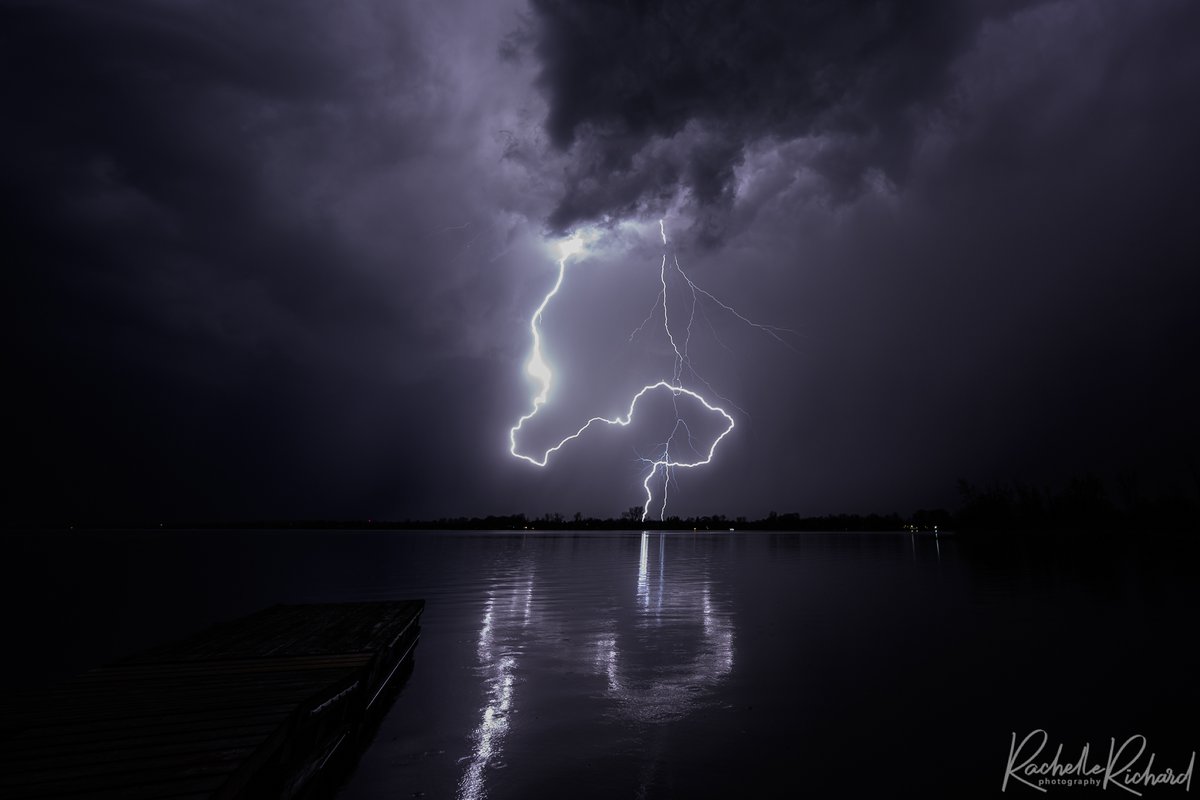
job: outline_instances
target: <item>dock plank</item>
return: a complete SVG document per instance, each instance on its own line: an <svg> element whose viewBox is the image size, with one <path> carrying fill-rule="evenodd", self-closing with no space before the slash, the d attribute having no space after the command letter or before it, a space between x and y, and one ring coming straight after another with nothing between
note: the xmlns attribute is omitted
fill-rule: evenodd
<svg viewBox="0 0 1200 800"><path fill-rule="evenodd" d="M335 743L362 730L380 709L371 707L406 660L418 640L423 601L276 606L81 674L65 684L32 695L0 697L0 796L38 798L97 797L169 797L224 798L302 795Z"/></svg>

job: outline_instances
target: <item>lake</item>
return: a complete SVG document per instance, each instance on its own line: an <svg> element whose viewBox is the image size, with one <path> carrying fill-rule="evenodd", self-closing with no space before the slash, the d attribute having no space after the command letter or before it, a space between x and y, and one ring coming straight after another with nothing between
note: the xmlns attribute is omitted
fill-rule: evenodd
<svg viewBox="0 0 1200 800"><path fill-rule="evenodd" d="M1106 763L1111 748L1140 733L1156 755L1153 770L1182 770L1200 743L1196 547L1185 537L977 539L896 534L721 532L496 532L210 531L10 534L1 573L9 655L2 668L8 686L35 687L273 603L425 598L427 605L412 673L340 796L346 798L662 798L922 796L931 797L1041 796L1013 779L1000 790L1018 743L1036 729L1047 731L1046 763L1061 743L1061 763L1075 762L1089 744L1088 763ZM1150 797L1185 795L1185 786L1139 787ZM1049 791L1081 796L1104 790L1051 786Z"/></svg>

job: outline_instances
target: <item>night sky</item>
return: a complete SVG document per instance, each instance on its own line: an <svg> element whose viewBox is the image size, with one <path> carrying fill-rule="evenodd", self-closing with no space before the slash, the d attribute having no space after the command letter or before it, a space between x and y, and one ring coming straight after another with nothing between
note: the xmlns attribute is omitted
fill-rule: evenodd
<svg viewBox="0 0 1200 800"><path fill-rule="evenodd" d="M778 340L704 300L693 328L687 385L724 398L737 423L708 467L676 472L670 514L892 512L957 503L956 479L1060 485L1075 474L1134 477L1146 493L1192 492L1200 453L1200 4L1186 0L940 3L485 0L305 2L0 1L0 75L5 299L8 517L28 521L429 517L499 513L614 515L642 501L643 457L663 438L661 418L580 438L539 469L510 456L508 434L538 389L525 373L531 314L556 279L559 238L576 233L588 242L542 321L554 385L527 443L542 450L593 416L622 414L637 387L672 373L672 355L660 319L631 336L654 307L664 247L704 289L752 321L788 329ZM685 316L687 299L673 284L670 310Z"/></svg>

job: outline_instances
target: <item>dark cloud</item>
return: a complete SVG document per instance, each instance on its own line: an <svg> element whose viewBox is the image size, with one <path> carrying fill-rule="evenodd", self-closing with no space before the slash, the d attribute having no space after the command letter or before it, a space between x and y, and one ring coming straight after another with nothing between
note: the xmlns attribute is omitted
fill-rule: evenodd
<svg viewBox="0 0 1200 800"><path fill-rule="evenodd" d="M400 494L412 462L395 454L407 443L423 453L428 444L395 398L439 373L441 360L477 358L478 346L444 333L455 305L471 308L476 300L448 295L464 277L457 240L436 231L480 217L464 186L463 167L446 169L438 150L451 145L459 156L469 148L437 128L455 112L440 101L428 59L431 46L403 8L383 3L333 9L319 3L8 3L0 11L0 98L6 110L0 141L0 187L9 274L5 320L15 436L10 453L17 472L18 516L352 515L378 476Z"/></svg>
<svg viewBox="0 0 1200 800"><path fill-rule="evenodd" d="M1091 469L1110 477L1125 469L1193 493L1187 465L1200 447L1196 418L1183 409L1200 402L1200 378L1184 364L1200 345L1200 327L1188 306L1200 288L1194 262L1200 174L1190 143L1200 136L1200 115L1184 100L1200 82L1200 61L1188 43L1200 30L1200 14L1186 2L1131 7L1116 3L1049 3L990 18L959 39L953 58L941 58L924 107L878 106L885 121L903 118L903 129L878 134L881 150L855 151L845 131L774 133L742 149L735 196L723 212L721 246L708 254L684 248L684 262L705 285L752 316L799 330L796 356L764 342L742 341L733 353L708 353L704 371L717 389L750 411L723 453L722 467L687 477L715 508L799 496L825 511L858 506L869 495L877 510L908 506L932 473L995 480L1059 483ZM583 162L569 177L563 206L584 218L630 212L686 182L684 166L722 108L700 97L678 132L644 123L642 137L608 139L584 120L567 154ZM631 155L630 167L605 175L588 159L608 146ZM903 154L903 180L869 169L887 149ZM953 505L952 480L929 497ZM622 112L608 117L611 130L631 130ZM843 197L831 196L831 184L856 187ZM737 134L747 141L761 132L749 127ZM756 369L734 367L743 358Z"/></svg>
<svg viewBox="0 0 1200 800"><path fill-rule="evenodd" d="M836 136L838 147L816 163L831 180L830 190L843 196L856 194L867 168L882 168L895 178L903 173L911 144L913 123L941 100L950 84L948 66L970 43L992 7L1010 14L1020 5L913 2L766 2L734 7L718 0L578 3L555 0L534 0L540 78L549 106L546 127L553 144L573 155L563 197L549 221L558 230L580 222L659 208L679 190L685 190L703 214L729 207L733 196L733 172L750 145L767 138L788 139L811 135Z"/></svg>
<svg viewBox="0 0 1200 800"><path fill-rule="evenodd" d="M622 413L632 389L671 373L670 346L653 324L633 338L660 289L658 216L665 208L672 249L698 283L749 317L795 330L786 348L706 301L688 345L699 375L744 412L712 465L680 475L671 508L679 513L888 511L955 502L954 479L1056 481L1083 471L1134 468L1168 486L1198 447L1197 241L1200 117L1190 100L1200 82L1200 5L1180 0L1132 4L1105 0L1010 4L502 4L455 0L437 4L170 2L89 3L61 1L0 4L0 227L5 241L9 492L17 518L381 517L554 511L612 515L642 499L643 455L663 435L648 425L588 438L541 470L508 456L508 429L528 407L529 316L554 281L556 251L542 231L610 217L605 236L572 266L543 323L556 382L528 444L552 442L594 414Z"/></svg>

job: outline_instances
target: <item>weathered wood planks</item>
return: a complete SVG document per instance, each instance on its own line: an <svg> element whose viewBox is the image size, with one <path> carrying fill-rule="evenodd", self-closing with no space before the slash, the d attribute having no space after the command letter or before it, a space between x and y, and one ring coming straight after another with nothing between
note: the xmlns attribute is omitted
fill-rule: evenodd
<svg viewBox="0 0 1200 800"><path fill-rule="evenodd" d="M84 674L61 686L26 697L15 692L0 704L0 796L7 798L166 798L294 797L309 791L320 782L312 779L347 757L378 715L418 639L423 601L277 606Z"/></svg>

